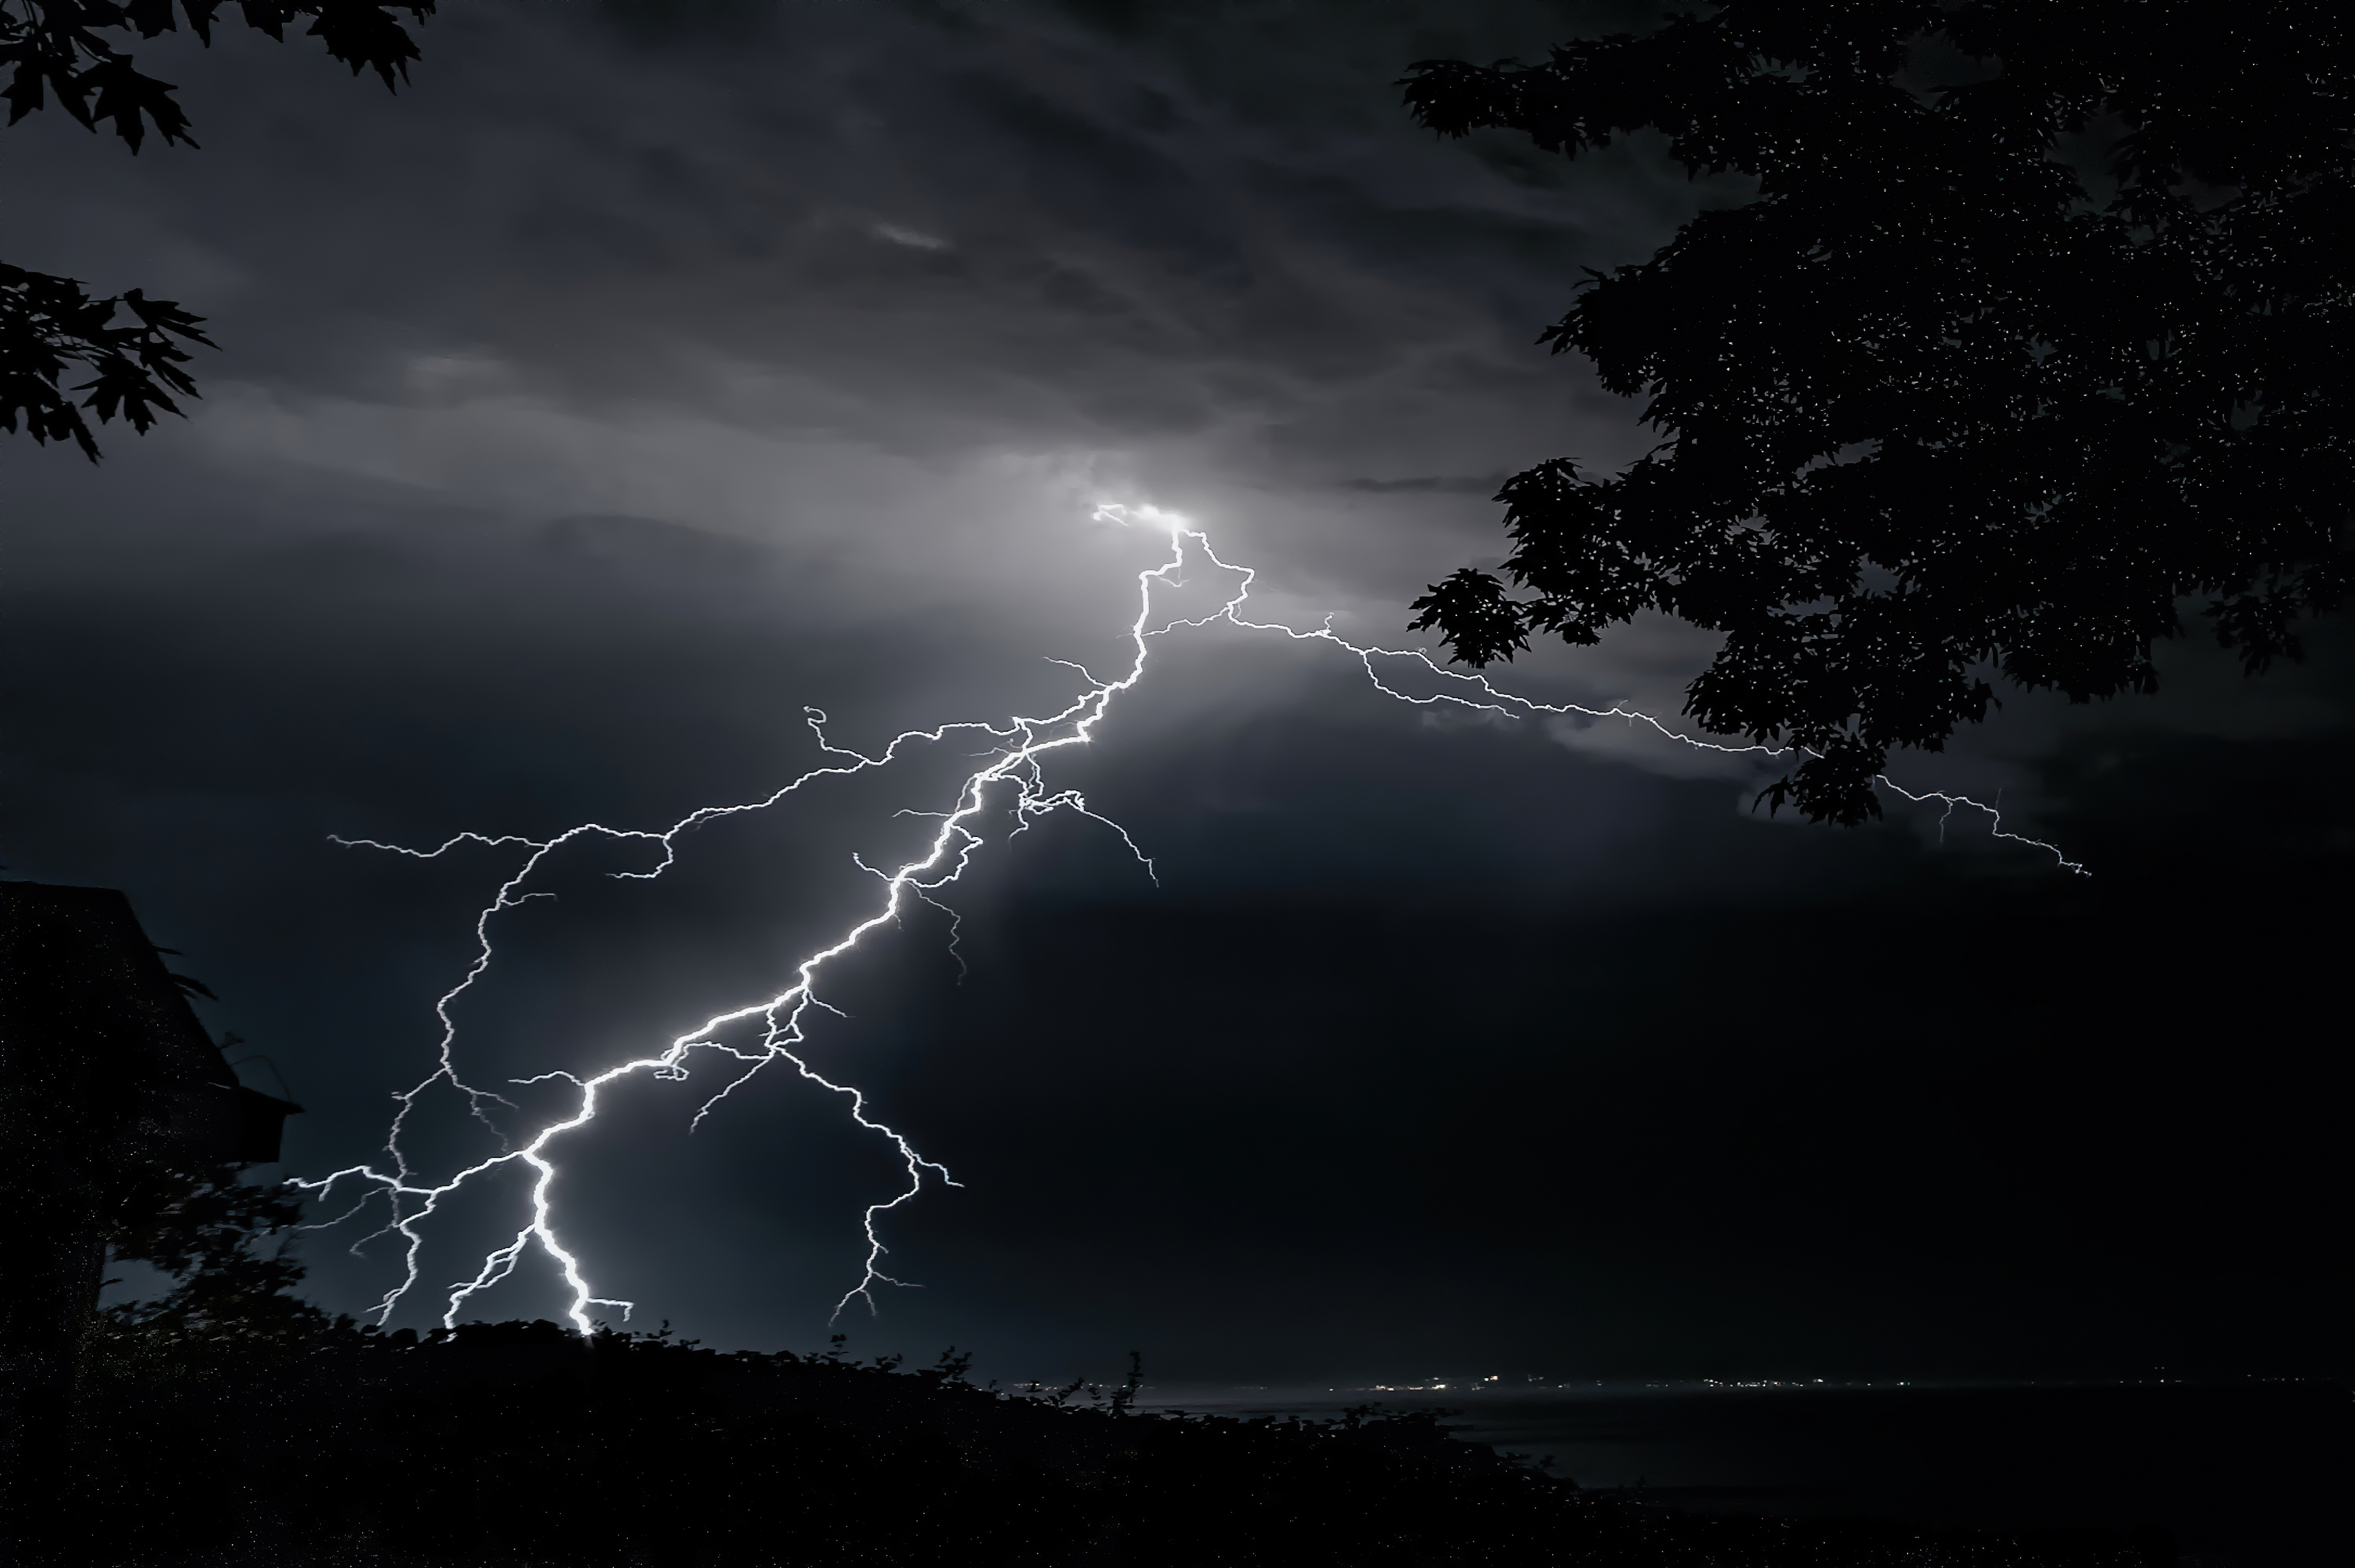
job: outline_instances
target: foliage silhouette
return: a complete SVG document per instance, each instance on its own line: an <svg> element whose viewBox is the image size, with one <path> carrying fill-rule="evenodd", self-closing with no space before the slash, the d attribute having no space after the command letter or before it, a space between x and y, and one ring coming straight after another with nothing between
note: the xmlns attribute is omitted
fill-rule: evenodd
<svg viewBox="0 0 2355 1568"><path fill-rule="evenodd" d="M234 1168L192 1173L144 1167L112 1194L112 1248L184 1277L160 1303L110 1313L84 1373L55 1496L16 1499L18 1562L221 1568L257 1562L398 1565L659 1564L715 1568L777 1564L1133 1564L1147 1568L1571 1564L1604 1568L1696 1561L1744 1565L2154 1568L2175 1560L2169 1542L2099 1532L2025 1540L1886 1524L1679 1516L1627 1495L1593 1493L1451 1436L1438 1411L1388 1413L1365 1405L1326 1422L1137 1413L1141 1356L1108 1404L1087 1379L1026 1397L970 1382L971 1354L950 1348L932 1366L906 1372L897 1354L856 1361L839 1334L818 1354L719 1352L671 1333L577 1335L544 1320L391 1333L322 1315L286 1294L303 1271L284 1248L260 1249L296 1217L279 1190L239 1184Z"/></svg>
<svg viewBox="0 0 2355 1568"><path fill-rule="evenodd" d="M1880 814L1873 785L1892 746L1934 749L1997 699L1981 670L2079 702L2156 687L2151 644L2181 632L2176 601L2203 596L2215 636L2254 673L2300 651L2293 621L2339 604L2350 584L2349 461L2355 456L2355 326L2346 260L2355 238L2355 22L2328 0L1730 0L1645 33L1568 43L1540 64L1421 61L1401 82L1419 122L1448 137L1502 126L1570 157L1648 128L1689 172L1748 175L1756 199L1697 217L1647 262L1587 275L1573 308L1539 340L1591 357L1606 389L1636 397L1664 442L1622 474L1597 478L1558 458L1508 481L1504 576L1464 568L1416 600L1417 621L1473 665L1509 658L1539 632L1581 644L1650 609L1725 635L1721 652L1689 689L1687 711L1711 731L1796 742L1806 759L1761 797L1849 825Z"/></svg>
<svg viewBox="0 0 2355 1568"><path fill-rule="evenodd" d="M2168 1542L2102 1532L2017 1539L1878 1523L1678 1515L1631 1495L1589 1492L1453 1438L1435 1414L1358 1409L1332 1421L1182 1417L1023 1398L971 1384L958 1353L912 1373L891 1359L719 1352L662 1333L581 1338L546 1321L385 1334L339 1319L298 1349L248 1341L239 1358L110 1363L87 1389L71 1496L59 1513L75 1532L53 1558L122 1563L549 1564L1130 1564L1166 1568L1518 1564L1933 1565L2150 1568L2174 1560Z"/></svg>
<svg viewBox="0 0 2355 1568"><path fill-rule="evenodd" d="M181 413L172 395L197 396L183 344L212 344L198 328L202 318L136 290L94 298L80 281L0 263L0 431L24 430L40 443L71 439L93 462L101 454L83 409L91 409L102 423L120 416L144 435L161 413ZM53 102L91 132L107 123L135 155L151 129L166 143L197 146L172 85L141 73L122 44L133 30L144 39L176 30L180 17L208 48L225 1L125 0L0 0L0 73L11 125ZM434 0L239 0L238 16L250 26L282 42L287 26L308 19L307 32L356 74L370 69L393 90L420 54L415 42L391 13L403 10L421 22L435 10ZM91 373L91 380L67 385L76 365Z"/></svg>
<svg viewBox="0 0 2355 1568"><path fill-rule="evenodd" d="M566 1563L729 1568L774 1564L1135 1564L1138 1568L1624 1565L1695 1562L1750 1565L2150 1568L2174 1561L2169 1542L2101 1532L2020 1539L1875 1523L1680 1516L1628 1495L1593 1493L1451 1436L1441 1413L1352 1409L1335 1420L1199 1418L1136 1410L1142 1356L1110 1399L1088 1379L1024 1396L971 1383L971 1354L950 1348L930 1367L906 1371L898 1354L855 1361L838 1334L817 1354L719 1352L671 1333L577 1335L544 1320L389 1333L322 1314L289 1295L303 1271L282 1244L298 1212L282 1190L240 1183L234 1167L188 1173L147 1165L126 1173L109 1198L111 1248L181 1277L159 1302L109 1312L86 1364L53 1495L13 1498L19 1563L214 1568L258 1562L420 1568Z"/></svg>
<svg viewBox="0 0 2355 1568"><path fill-rule="evenodd" d="M174 1281L163 1295L104 1308L93 1326L100 1353L148 1358L168 1353L228 1353L254 1347L306 1345L328 1325L327 1316L292 1294L305 1274L290 1245L302 1214L302 1198L283 1185L248 1183L233 1163L190 1171L151 1160L125 1161L109 1173L103 1231L112 1260L146 1263Z"/></svg>

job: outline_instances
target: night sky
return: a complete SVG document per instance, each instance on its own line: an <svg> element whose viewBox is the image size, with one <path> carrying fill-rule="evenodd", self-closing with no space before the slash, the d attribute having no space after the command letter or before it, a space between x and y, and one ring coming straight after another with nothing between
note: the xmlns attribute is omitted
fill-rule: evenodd
<svg viewBox="0 0 2355 1568"><path fill-rule="evenodd" d="M1416 58L1513 55L1645 7L1455 0L461 3L420 31L426 58L397 98L294 39L144 44L142 68L178 84L203 149L124 150L48 113L6 132L0 256L112 291L141 285L208 318L200 406L144 440L110 426L105 464L9 439L0 555L0 851L10 876L126 888L154 937L212 987L249 1082L300 1099L283 1171L314 1177L375 1151L398 1090L431 1071L435 1001L470 961L472 919L517 857L474 848L429 864L329 842L666 825L698 805L757 800L819 759L804 708L867 749L907 726L1051 710L1118 661L1156 535L1090 521L1102 500L1177 509L1258 570L1261 613L1396 644L1423 584L1501 554L1497 480L1555 454L1608 467L1645 450L1638 411L1533 344L1586 268L1636 261L1735 185L1689 184L1646 143L1571 166L1503 136L1443 143L1411 127L1391 82ZM1066 815L983 850L944 914L921 908L828 974L811 1052L958 1178L884 1221L897 1289L842 1321L860 1353L974 1346L988 1372L1117 1376L1132 1347L1165 1379L2145 1376L2344 1372L2350 684L2355 638L2318 627L2308 663L2254 681L2191 640L2162 651L2163 694L2087 710L2022 694L1945 757L1900 756L1900 780L1990 799L2094 874L1923 808L1848 832L1751 811L1773 768L1704 758L1623 726L1450 717L1386 701L1334 651L1218 629L1170 638L1090 749L1050 768L1155 857L1157 887L1104 827ZM494 929L499 965L459 1007L460 1053L480 1081L602 1066L788 982L794 961L874 907L872 864L907 853L976 749L963 744L692 834L660 881L643 845L568 853ZM760 1077L688 1137L691 1111L722 1077L618 1089L593 1131L566 1141L559 1219L601 1290L721 1346L811 1348L859 1270L858 1210L895 1190L889 1148L783 1073ZM1544 650L1502 678L1540 697L1674 712L1708 642L1647 620L1588 651ZM398 1322L423 1326L516 1214L513 1181L453 1208ZM305 1244L317 1299L356 1312L399 1278L396 1253L356 1224ZM540 1260L478 1304L486 1317L556 1316L563 1298ZM426 1167L486 1147L439 1100L419 1120Z"/></svg>

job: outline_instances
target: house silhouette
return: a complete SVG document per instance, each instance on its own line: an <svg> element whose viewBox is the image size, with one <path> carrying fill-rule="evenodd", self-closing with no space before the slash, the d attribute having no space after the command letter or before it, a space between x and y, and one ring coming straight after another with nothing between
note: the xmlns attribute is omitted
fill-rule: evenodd
<svg viewBox="0 0 2355 1568"><path fill-rule="evenodd" d="M137 1160L188 1168L276 1160L284 1118L302 1107L240 1085L223 1054L193 1014L181 978L169 971L120 890L0 881L0 1467L20 1487L47 1447L44 1434L64 1420L80 1343L97 1300L105 1257L101 1209L114 1172Z"/></svg>

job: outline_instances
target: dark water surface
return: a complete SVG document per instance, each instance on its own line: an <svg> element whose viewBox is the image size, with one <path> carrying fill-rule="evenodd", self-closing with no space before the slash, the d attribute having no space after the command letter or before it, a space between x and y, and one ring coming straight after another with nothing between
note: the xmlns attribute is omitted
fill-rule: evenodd
<svg viewBox="0 0 2355 1568"><path fill-rule="evenodd" d="M1774 1513L1862 1516L2000 1530L2164 1525L2200 1568L2297 1568L2355 1562L2347 1522L2355 1483L2355 1388L2343 1382L2250 1382L2232 1383L1807 1386L1497 1387L1422 1392L1151 1389L1142 1405L1235 1415L1323 1415L1376 1400L1393 1409L1449 1408L1462 1437L1556 1462L1555 1470L1589 1488L1642 1487L1658 1500L1682 1507Z"/></svg>

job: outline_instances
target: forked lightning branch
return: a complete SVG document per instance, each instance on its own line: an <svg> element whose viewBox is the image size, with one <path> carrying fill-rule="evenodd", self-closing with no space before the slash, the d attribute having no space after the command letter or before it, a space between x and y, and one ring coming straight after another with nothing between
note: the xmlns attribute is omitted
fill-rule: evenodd
<svg viewBox="0 0 2355 1568"><path fill-rule="evenodd" d="M1116 702L1146 678L1157 640L1219 623L1296 642L1324 644L1357 662L1380 694L1409 706L1450 706L1518 718L1564 715L1617 719L1656 731L1662 743L1732 755L1780 756L1779 747L1726 746L1682 734L1640 711L1537 702L1498 688L1482 674L1443 667L1422 650L1359 646L1323 625L1305 630L1247 616L1255 571L1220 558L1206 534L1179 515L1152 507L1103 504L1095 518L1167 534L1167 558L1138 572L1126 671L1103 681L1079 671L1085 685L1062 710L1043 715L962 721L902 733L872 755L833 743L823 713L807 714L822 762L759 800L701 808L663 829L618 828L588 821L548 839L465 832L423 850L363 839L335 842L429 860L467 845L514 851L515 867L474 917L475 958L433 1008L440 1033L432 1071L400 1094L381 1158L295 1184L325 1200L343 1193L357 1200L327 1226L372 1212L383 1222L354 1246L398 1236L402 1273L377 1305L380 1322L421 1288L428 1232L451 1200L502 1173L525 1172L527 1194L510 1235L484 1255L472 1276L441 1286L444 1325L454 1326L474 1300L536 1257L554 1266L570 1295L568 1318L581 1333L593 1331L602 1308L627 1316L634 1304L598 1294L586 1262L565 1242L559 1222L559 1158L568 1137L594 1120L606 1093L634 1077L677 1081L709 1075L716 1084L693 1118L698 1124L758 1074L786 1072L840 1099L851 1122L889 1145L904 1174L904 1186L865 1210L863 1269L835 1306L836 1316L856 1300L874 1311L876 1287L904 1284L884 1271L883 1220L933 1182L956 1185L950 1172L876 1113L862 1090L817 1072L805 1054L816 1016L831 1012L820 992L828 966L898 920L912 900L935 904L988 844L987 825L1013 832L1058 812L1084 816L1118 838L1150 875L1153 863L1119 823L1096 812L1079 790L1054 787L1049 770L1057 752L1089 746ZM410 1122L423 1096L454 1090L496 1135L486 1106L516 1107L501 1094L469 1078L462 1063L455 1007L492 972L500 916L543 895L534 885L566 849L595 841L646 843L660 850L652 870L611 874L628 880L658 878L676 863L686 833L719 819L778 809L816 780L877 770L953 736L982 744L980 762L937 813L937 829L917 856L878 874L879 896L831 942L799 958L774 993L724 1007L661 1045L586 1076L558 1069L507 1084L570 1086L567 1110L518 1141L502 1136L499 1152L442 1174L421 1171L409 1151ZM1197 561L1232 580L1231 593L1217 609L1198 617L1156 616L1156 600L1180 586ZM1962 795L1903 789L1883 778L1881 784L1910 801L1985 812L1995 836L2050 853L2063 870L2083 872L2051 846L2005 831L1996 809ZM1385 669L1433 684L1423 695L1399 689Z"/></svg>

